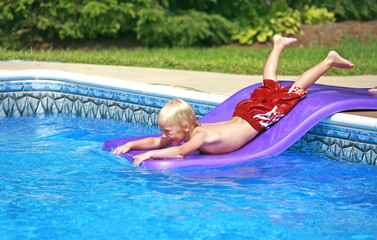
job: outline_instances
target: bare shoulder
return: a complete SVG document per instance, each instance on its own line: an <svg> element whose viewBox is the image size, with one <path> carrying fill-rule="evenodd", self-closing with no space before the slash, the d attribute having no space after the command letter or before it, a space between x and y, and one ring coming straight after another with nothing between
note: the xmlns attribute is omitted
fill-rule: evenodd
<svg viewBox="0 0 377 240"><path fill-rule="evenodd" d="M201 124L201 125L195 128L192 133L191 136L190 140L198 141L204 143L211 141L213 141L214 136L215 138L216 132L210 126Z"/></svg>
<svg viewBox="0 0 377 240"><path fill-rule="evenodd" d="M208 126L201 124L201 125L196 127L192 133L192 137L193 137L197 135L199 135L204 136L208 134L209 130Z"/></svg>
<svg viewBox="0 0 377 240"><path fill-rule="evenodd" d="M221 126L220 126L217 124L201 124L200 126L196 127L194 131L193 130L192 138L194 138L194 136L197 140L199 138L203 140L203 142L210 142L217 141L219 137L219 135L221 131Z"/></svg>

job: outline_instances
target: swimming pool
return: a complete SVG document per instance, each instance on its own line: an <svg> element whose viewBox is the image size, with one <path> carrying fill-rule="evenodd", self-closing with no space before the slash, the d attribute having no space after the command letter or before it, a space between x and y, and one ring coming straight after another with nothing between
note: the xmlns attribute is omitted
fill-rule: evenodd
<svg viewBox="0 0 377 240"><path fill-rule="evenodd" d="M47 115L42 118L32 117L3 119L0 128L0 190L0 235L2 239L23 239L28 238L47 239L246 239L373 239L377 237L374 221L377 216L376 168L371 166L346 164L328 160L314 155L288 151L281 155L257 160L247 164L216 169L190 169L170 171L150 170L133 167L117 156L100 150L104 140L109 138L134 134L149 134L159 131L141 124L99 119L92 119L60 115L54 116Z"/></svg>
<svg viewBox="0 0 377 240"><path fill-rule="evenodd" d="M377 136L374 123L369 121L365 124L345 126L330 118L317 125L288 151L276 157L267 157L244 165L214 169L192 169L170 171L150 170L131 167L129 163L118 157L101 150L103 142L109 138L125 136L130 128L132 136L157 132L155 125L158 109L170 98L178 95L191 103L199 116L204 115L222 101L222 97L176 90L167 93L167 88L154 87L150 90L144 85L127 83L127 87L107 81L105 87L101 82L105 79L96 79L53 71L22 71L18 72L0 71L0 80L1 155L0 235L7 239L30 238L83 238L108 239L131 238L140 239L153 238L174 239L179 238L194 239L243 239L249 237L259 239L299 239L306 238L335 239L374 239L377 235L374 224L376 213L376 168L368 165L375 165ZM325 155L339 154L339 148L343 149L345 159L335 159L340 161L364 163L360 165L341 163L313 155L310 150ZM309 155L293 149L301 149L304 144Z"/></svg>
<svg viewBox="0 0 377 240"><path fill-rule="evenodd" d="M30 116L43 116L47 114L56 114L60 113L83 117L102 119L110 119L136 123L144 123L150 126L155 126L158 112L165 102L174 97L179 97L190 103L194 108L198 117L205 115L228 97L203 93L117 80L53 70L31 70L9 71L0 71L0 118ZM337 113L323 120L311 129L294 144L290 149L307 151L339 161L372 165L377 165L377 119L341 113Z"/></svg>

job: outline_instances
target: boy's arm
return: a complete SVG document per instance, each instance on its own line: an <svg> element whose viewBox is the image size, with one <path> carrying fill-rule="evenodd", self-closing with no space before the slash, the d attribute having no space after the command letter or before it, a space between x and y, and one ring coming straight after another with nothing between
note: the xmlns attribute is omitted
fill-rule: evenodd
<svg viewBox="0 0 377 240"><path fill-rule="evenodd" d="M149 151L145 153L135 156L133 165L135 166L139 166L142 161L150 159L151 160L155 159L178 158L182 158L195 151L199 149L203 144L205 140L205 134L203 133L197 133L187 142L181 145L167 148Z"/></svg>
<svg viewBox="0 0 377 240"><path fill-rule="evenodd" d="M157 149L169 145L170 143L167 139L160 137L148 137L150 138L146 138L134 141L129 142L123 145L117 147L114 151L115 154L119 154L128 152L132 149L140 149L138 150L145 149Z"/></svg>

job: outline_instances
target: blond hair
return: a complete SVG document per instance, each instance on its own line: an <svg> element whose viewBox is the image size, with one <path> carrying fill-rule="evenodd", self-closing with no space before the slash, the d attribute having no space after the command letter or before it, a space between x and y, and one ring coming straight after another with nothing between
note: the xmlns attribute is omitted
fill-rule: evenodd
<svg viewBox="0 0 377 240"><path fill-rule="evenodd" d="M191 105L185 101L177 98L174 98L166 103L164 107L161 110L158 115L157 121L170 120L172 119L182 125L186 122L195 127L199 126L199 122L197 120L195 112Z"/></svg>

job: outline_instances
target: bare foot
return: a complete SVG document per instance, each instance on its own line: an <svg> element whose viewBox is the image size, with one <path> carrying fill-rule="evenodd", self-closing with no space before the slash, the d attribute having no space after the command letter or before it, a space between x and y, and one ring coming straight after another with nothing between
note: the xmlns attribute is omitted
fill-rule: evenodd
<svg viewBox="0 0 377 240"><path fill-rule="evenodd" d="M284 37L280 35L274 35L273 37L273 41L275 46L282 46L283 48L287 47L292 44L298 41L297 40L296 38L290 38Z"/></svg>
<svg viewBox="0 0 377 240"><path fill-rule="evenodd" d="M355 66L351 62L341 57L338 53L334 51L330 51L325 59L330 62L329 63L331 67L341 68L350 69L351 69Z"/></svg>

